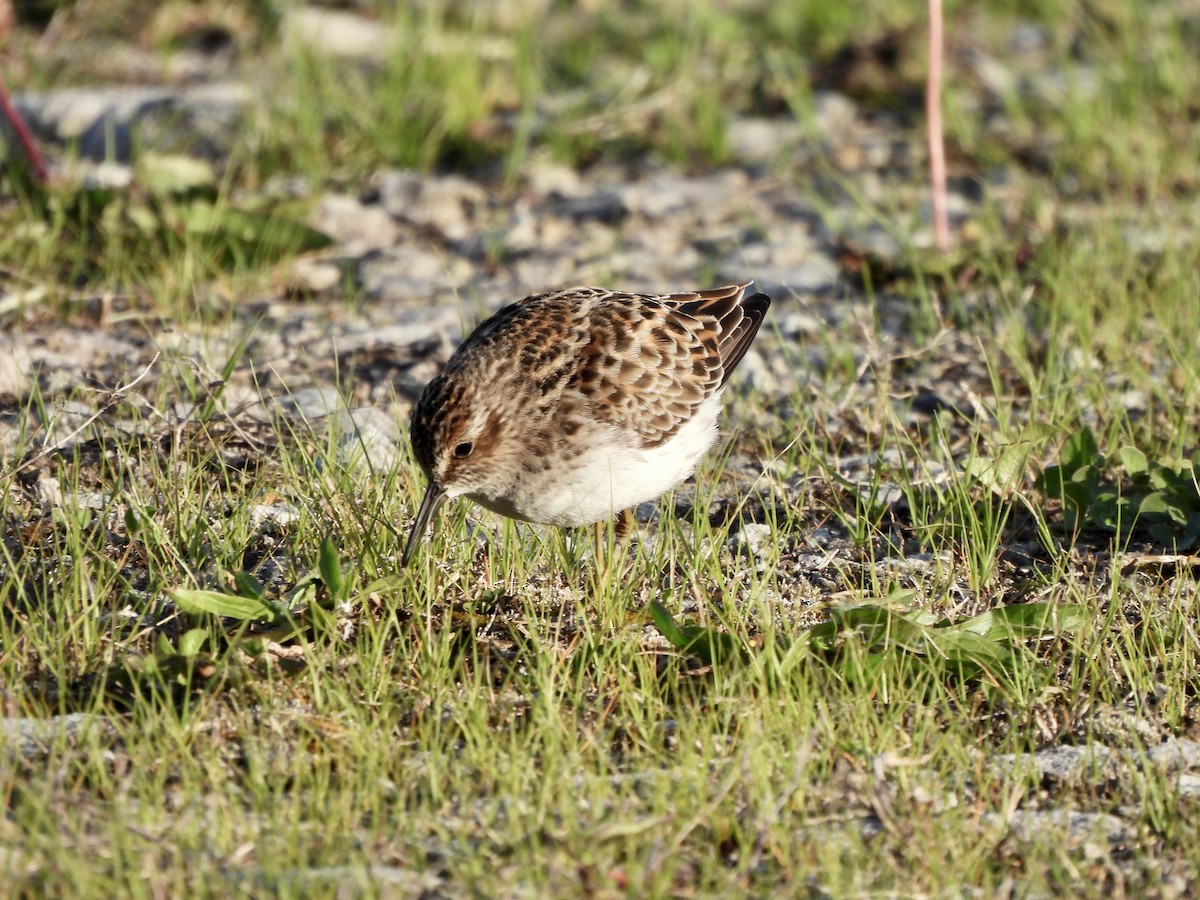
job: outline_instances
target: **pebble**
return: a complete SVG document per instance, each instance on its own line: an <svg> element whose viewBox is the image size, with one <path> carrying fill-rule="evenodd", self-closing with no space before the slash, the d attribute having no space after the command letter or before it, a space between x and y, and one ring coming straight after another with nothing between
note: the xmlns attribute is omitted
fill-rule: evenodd
<svg viewBox="0 0 1200 900"><path fill-rule="evenodd" d="M364 466L371 472L381 474L394 471L401 457L400 430L394 417L373 406L342 410L335 414L331 426L337 429L339 462L348 467Z"/></svg>
<svg viewBox="0 0 1200 900"><path fill-rule="evenodd" d="M295 505L285 501L280 501L272 504L256 504L250 508L249 515L251 528L256 531L264 530L264 526L269 525L281 528L286 528L299 521L302 511Z"/></svg>
<svg viewBox="0 0 1200 900"><path fill-rule="evenodd" d="M993 758L992 765L1016 777L1032 770L1043 777L1062 782L1081 777L1099 778L1119 761L1116 752L1103 745L1090 745L1080 746L1064 745L1047 748L1034 753L1002 754Z"/></svg>
<svg viewBox="0 0 1200 900"><path fill-rule="evenodd" d="M756 559L762 558L769 552L774 542L774 532L770 525L759 523L748 523L726 540L734 552L748 555Z"/></svg>
<svg viewBox="0 0 1200 900"><path fill-rule="evenodd" d="M326 56L364 60L381 60L394 36L376 20L366 18L350 11L320 8L316 6L290 5L283 8L280 26L284 47L291 49L304 48Z"/></svg>
<svg viewBox="0 0 1200 900"><path fill-rule="evenodd" d="M206 156L231 151L236 134L236 125L253 96L247 84L217 82L183 87L132 87L114 86L60 89L51 93L32 93L16 96L13 102L35 132L44 139L73 145L81 157L89 160L128 163L132 157L135 125L143 131L153 130L183 146L202 147Z"/></svg>
<svg viewBox="0 0 1200 900"><path fill-rule="evenodd" d="M75 745L87 736L99 732L113 732L113 725L107 718L88 713L71 713L43 718L0 717L0 746L7 751L27 760L47 756L54 747L64 742Z"/></svg>
<svg viewBox="0 0 1200 900"><path fill-rule="evenodd" d="M310 221L311 225L342 245L336 252L349 257L361 256L372 249L395 246L402 232L390 213L376 204L366 204L356 197L345 194L330 194L322 197L313 212Z"/></svg>
<svg viewBox="0 0 1200 900"><path fill-rule="evenodd" d="M1059 835L1075 845L1097 834L1103 835L1111 844L1125 841L1130 833L1130 827L1121 819L1112 815L1100 813L1088 813L1068 809L1030 810L1017 809L1004 816L993 813L984 813L983 821L989 824L1003 822L1019 839L1032 842Z"/></svg>
<svg viewBox="0 0 1200 900"><path fill-rule="evenodd" d="M488 195L479 184L457 175L435 176L408 170L390 170L378 175L378 193L380 207L396 219L431 229L450 242L466 241L477 229L474 219L475 213L486 205Z"/></svg>

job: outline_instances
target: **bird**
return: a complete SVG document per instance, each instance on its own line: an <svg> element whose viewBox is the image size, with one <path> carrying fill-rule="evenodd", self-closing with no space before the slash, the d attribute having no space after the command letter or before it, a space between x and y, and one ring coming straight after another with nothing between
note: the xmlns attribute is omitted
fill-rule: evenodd
<svg viewBox="0 0 1200 900"><path fill-rule="evenodd" d="M409 565L433 515L445 500L464 497L497 514L526 522L566 527L599 523L666 492L691 475L700 457L715 443L724 387L760 328L772 300L764 293L747 294L751 281L711 289L661 294L637 293L583 286L533 294L500 309L472 332L422 392L412 411L410 433L413 453L428 482L402 554L401 567Z"/></svg>

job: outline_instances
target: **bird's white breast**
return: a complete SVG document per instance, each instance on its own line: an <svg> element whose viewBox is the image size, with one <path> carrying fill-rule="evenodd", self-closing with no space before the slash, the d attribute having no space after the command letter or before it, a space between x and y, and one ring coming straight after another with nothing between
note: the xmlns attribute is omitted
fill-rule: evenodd
<svg viewBox="0 0 1200 900"><path fill-rule="evenodd" d="M537 483L524 486L500 503L480 501L498 512L535 522L563 526L584 525L610 518L623 510L658 497L692 474L698 459L716 442L721 400L719 391L704 402L674 436L657 447L639 448L635 436L598 429L588 436L585 450L566 465L544 473Z"/></svg>

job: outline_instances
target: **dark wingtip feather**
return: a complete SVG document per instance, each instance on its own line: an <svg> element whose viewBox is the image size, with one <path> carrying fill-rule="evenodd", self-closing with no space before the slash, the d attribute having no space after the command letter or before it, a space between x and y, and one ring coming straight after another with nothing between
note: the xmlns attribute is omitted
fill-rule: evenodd
<svg viewBox="0 0 1200 900"><path fill-rule="evenodd" d="M766 313L771 303L771 298L766 294L759 292L741 300L737 305L742 316L727 337L723 337L721 344L721 352L723 371L721 385L722 387L745 355L765 318Z"/></svg>

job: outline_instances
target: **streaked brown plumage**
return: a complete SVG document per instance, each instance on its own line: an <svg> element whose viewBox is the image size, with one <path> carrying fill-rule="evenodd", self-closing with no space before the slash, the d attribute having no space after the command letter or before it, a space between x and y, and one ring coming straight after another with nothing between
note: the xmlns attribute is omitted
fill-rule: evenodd
<svg viewBox="0 0 1200 900"><path fill-rule="evenodd" d="M497 513L526 521L560 525L580 525L599 521L661 494L691 474L698 459L715 440L722 388L757 333L771 301L765 294L745 295L749 283L702 291L651 296L584 287L533 295L506 307L481 324L454 353L441 373L427 385L412 414L411 435L415 455L430 482L402 558L407 565L431 515L443 499L464 495Z"/></svg>

